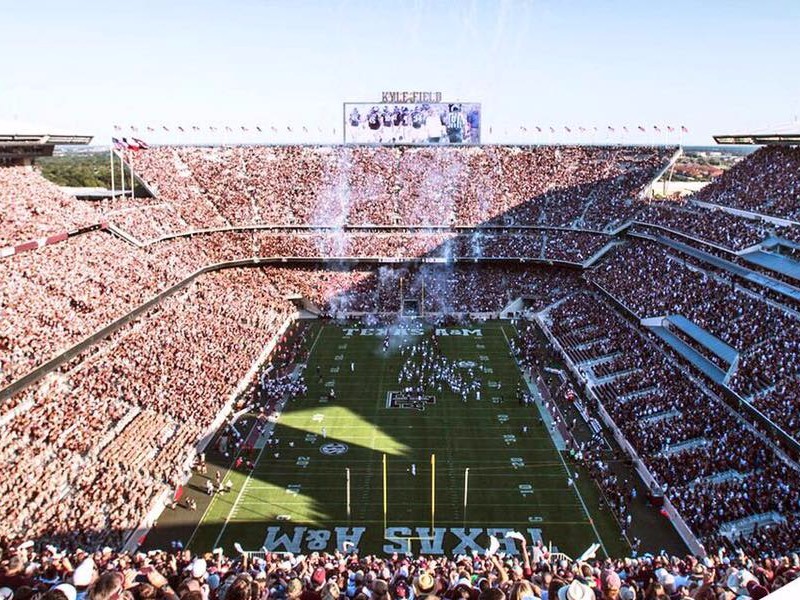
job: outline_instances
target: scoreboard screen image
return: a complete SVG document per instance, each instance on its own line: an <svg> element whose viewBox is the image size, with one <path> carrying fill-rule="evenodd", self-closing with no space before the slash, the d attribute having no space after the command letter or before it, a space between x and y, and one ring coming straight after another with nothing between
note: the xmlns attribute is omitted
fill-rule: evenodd
<svg viewBox="0 0 800 600"><path fill-rule="evenodd" d="M463 145L480 144L481 108L480 103L359 103L344 103L344 144L375 144L396 145L401 144L424 145Z"/></svg>

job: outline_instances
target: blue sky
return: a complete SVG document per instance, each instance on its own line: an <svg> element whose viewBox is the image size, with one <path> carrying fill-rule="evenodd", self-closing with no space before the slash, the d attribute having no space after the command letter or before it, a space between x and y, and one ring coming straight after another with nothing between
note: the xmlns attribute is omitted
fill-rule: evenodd
<svg viewBox="0 0 800 600"><path fill-rule="evenodd" d="M752 130L791 123L800 112L800 1L594 1L359 1L178 0L113 2L88 0L0 0L0 46L4 60L0 70L0 121L36 122L98 136L95 143L104 143L113 134L112 125L198 125L279 127L281 134L219 137L218 141L301 141L300 127L306 124L314 140L340 141L343 100L378 101L382 90L440 90L446 99L482 102L484 141L581 141L562 127L600 127L599 141L607 141L606 126L688 126L684 143L710 143L712 133ZM215 141L211 135L145 134L138 135L153 141ZM534 125L558 127L556 136L534 136ZM646 138L629 137L630 141L654 141L650 132Z"/></svg>

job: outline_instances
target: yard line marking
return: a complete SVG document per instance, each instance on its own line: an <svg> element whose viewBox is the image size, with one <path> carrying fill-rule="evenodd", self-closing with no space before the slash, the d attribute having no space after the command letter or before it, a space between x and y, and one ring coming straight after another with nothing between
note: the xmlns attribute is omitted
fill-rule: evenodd
<svg viewBox="0 0 800 600"><path fill-rule="evenodd" d="M308 358L310 359L312 355L314 349L320 337L325 326L324 322L323 324L321 324L321 325L317 335L310 349L309 350Z"/></svg>

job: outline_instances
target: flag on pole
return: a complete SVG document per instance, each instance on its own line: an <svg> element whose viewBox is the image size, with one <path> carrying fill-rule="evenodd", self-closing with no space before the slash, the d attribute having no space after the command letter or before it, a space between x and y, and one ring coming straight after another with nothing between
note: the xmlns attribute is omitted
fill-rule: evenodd
<svg viewBox="0 0 800 600"><path fill-rule="evenodd" d="M112 137L112 143L116 151L122 151L126 149L128 147L122 141L114 137Z"/></svg>
<svg viewBox="0 0 800 600"><path fill-rule="evenodd" d="M260 126L256 125L255 128L260 134L262 132L262 128Z"/></svg>
<svg viewBox="0 0 800 600"><path fill-rule="evenodd" d="M682 124L681 128L681 132L684 133L688 133L688 129L684 126Z"/></svg>
<svg viewBox="0 0 800 600"><path fill-rule="evenodd" d="M667 128L668 132L674 132L674 128L672 126L668 125Z"/></svg>
<svg viewBox="0 0 800 600"><path fill-rule="evenodd" d="M198 132L196 131L200 131L200 127L196 125L194 125L191 127L193 131Z"/></svg>
<svg viewBox="0 0 800 600"><path fill-rule="evenodd" d="M165 125L162 126L162 127L164 131L169 132L169 128Z"/></svg>
<svg viewBox="0 0 800 600"><path fill-rule="evenodd" d="M660 130L659 126L655 125L653 127L655 131L660 132L661 132L661 128Z"/></svg>
<svg viewBox="0 0 800 600"><path fill-rule="evenodd" d="M136 132L138 131L138 128L136 126L132 125L130 127L131 131Z"/></svg>
<svg viewBox="0 0 800 600"><path fill-rule="evenodd" d="M288 132L292 132L292 128L289 126L287 126L287 130Z"/></svg>
<svg viewBox="0 0 800 600"><path fill-rule="evenodd" d="M525 133L527 132L527 128L523 126L520 126L520 130Z"/></svg>
<svg viewBox="0 0 800 600"><path fill-rule="evenodd" d="M628 130L627 126L623 126L622 128L625 133L629 132L628 131Z"/></svg>
<svg viewBox="0 0 800 600"><path fill-rule="evenodd" d="M132 141L130 142L125 138L123 138L123 142L126 144L127 148L128 149L135 152L139 150L140 148L138 144L136 143L135 138L132 138Z"/></svg>
<svg viewBox="0 0 800 600"><path fill-rule="evenodd" d="M580 132L585 132L586 130L583 126L579 126L578 128Z"/></svg>
<svg viewBox="0 0 800 600"><path fill-rule="evenodd" d="M641 132L645 132L646 130L643 126L639 125L641 126L638 126L638 128Z"/></svg>
<svg viewBox="0 0 800 600"><path fill-rule="evenodd" d="M571 133L571 129L569 127L566 126L563 128L567 131L565 132Z"/></svg>
<svg viewBox="0 0 800 600"><path fill-rule="evenodd" d="M244 132L248 132L248 131L247 127L242 125L241 128L242 131Z"/></svg>
<svg viewBox="0 0 800 600"><path fill-rule="evenodd" d="M542 128L540 126L536 126L536 128L537 132L541 133L542 132Z"/></svg>
<svg viewBox="0 0 800 600"><path fill-rule="evenodd" d="M608 129L610 132L614 132L615 131L614 126L613 128L610 124L608 127Z"/></svg>
<svg viewBox="0 0 800 600"><path fill-rule="evenodd" d="M149 132L153 132L154 130L155 129L151 126L147 126L146 129Z"/></svg>
<svg viewBox="0 0 800 600"><path fill-rule="evenodd" d="M144 150L149 148L149 145L141 140L137 138L132 138L133 140L140 150Z"/></svg>
<svg viewBox="0 0 800 600"><path fill-rule="evenodd" d="M113 128L116 131L121 131L121 126L119 125L114 125Z"/></svg>
<svg viewBox="0 0 800 600"><path fill-rule="evenodd" d="M308 133L308 130L306 126L302 126L302 128L303 132Z"/></svg>
<svg viewBox="0 0 800 600"><path fill-rule="evenodd" d="M184 132L184 128L182 126L178 126L177 129L180 132Z"/></svg>
<svg viewBox="0 0 800 600"><path fill-rule="evenodd" d="M226 125L225 128L224 128L226 132L232 132L232 128L231 127Z"/></svg>
<svg viewBox="0 0 800 600"><path fill-rule="evenodd" d="M555 128L552 126L549 127L551 133L555 133Z"/></svg>

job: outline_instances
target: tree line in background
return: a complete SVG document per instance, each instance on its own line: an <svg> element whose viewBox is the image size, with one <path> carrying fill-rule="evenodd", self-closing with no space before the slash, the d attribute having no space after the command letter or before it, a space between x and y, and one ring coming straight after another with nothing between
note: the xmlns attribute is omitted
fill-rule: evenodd
<svg viewBox="0 0 800 600"><path fill-rule="evenodd" d="M35 165L47 179L60 186L79 187L94 187L111 188L111 177L108 151L95 153L65 154L57 156L36 158ZM121 189L120 168L119 161L116 159L115 185L116 189ZM147 195L146 189L137 184L136 189L136 195L142 197ZM126 189L130 189L129 174L129 168L125 169Z"/></svg>

